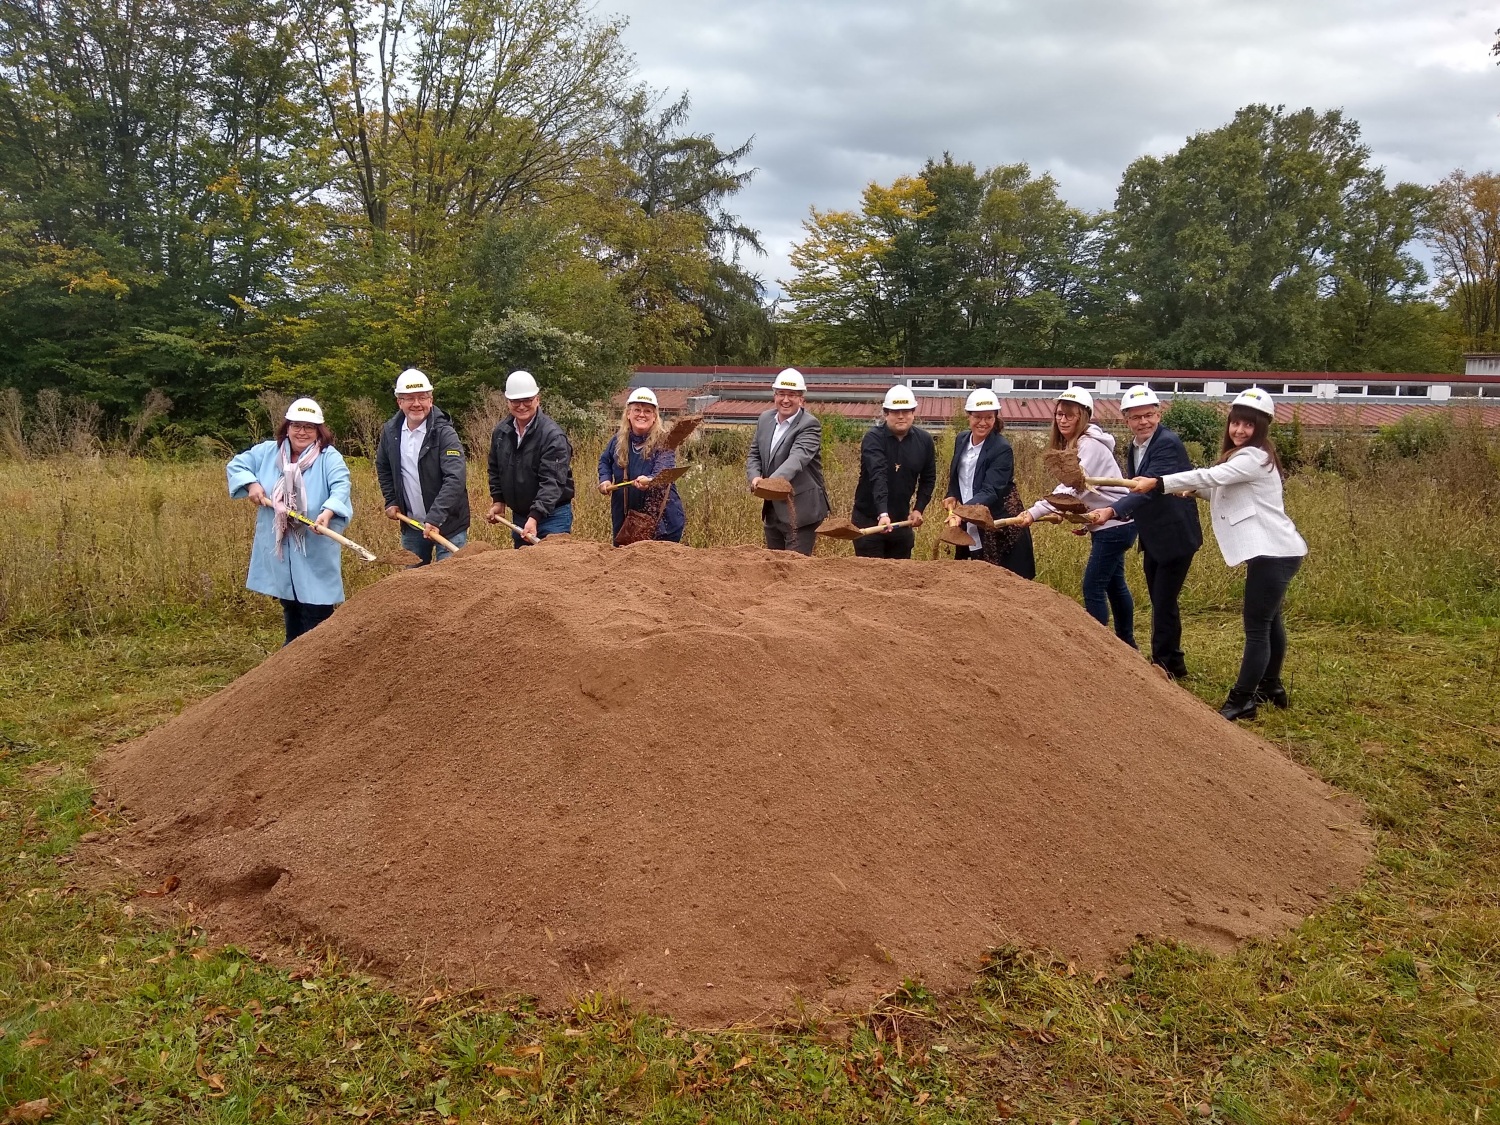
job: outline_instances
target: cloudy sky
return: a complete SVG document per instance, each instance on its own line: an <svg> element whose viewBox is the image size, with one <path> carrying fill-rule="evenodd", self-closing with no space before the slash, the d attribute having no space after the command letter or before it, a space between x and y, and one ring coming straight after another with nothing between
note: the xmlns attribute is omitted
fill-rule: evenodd
<svg viewBox="0 0 1500 1125"><path fill-rule="evenodd" d="M625 36L647 85L672 94L691 93L693 131L712 133L726 149L753 135L755 179L736 201L737 213L763 233L769 256L749 263L772 286L790 273L786 256L810 207L852 207L866 183L911 173L944 151L981 167L1020 161L1053 173L1070 203L1089 209L1109 207L1125 165L1140 154L1173 152L1191 134L1226 124L1238 107L1255 102L1343 110L1361 124L1365 141L1390 178L1432 183L1456 168L1500 170L1500 70L1488 53L1500 20L1500 7L1456 0L610 0L600 0L599 15L615 12L630 20Z"/></svg>

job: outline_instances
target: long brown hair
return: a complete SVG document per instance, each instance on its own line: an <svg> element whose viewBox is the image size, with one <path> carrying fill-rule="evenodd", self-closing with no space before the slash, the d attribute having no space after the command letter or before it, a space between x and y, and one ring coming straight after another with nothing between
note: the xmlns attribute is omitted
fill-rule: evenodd
<svg viewBox="0 0 1500 1125"><path fill-rule="evenodd" d="M1054 414L1051 424L1048 447L1052 449L1064 449L1069 443L1062 437L1055 416L1057 407L1066 405L1074 407L1082 415L1083 423L1074 438L1081 437L1092 421L1092 413L1079 404L1069 401L1059 401L1054 403Z"/></svg>
<svg viewBox="0 0 1500 1125"><path fill-rule="evenodd" d="M1264 450L1277 472L1284 477L1284 471L1269 433L1271 417L1251 407L1239 405L1230 408L1222 441L1219 462L1225 461L1237 449L1252 446ZM1228 422L1250 422L1254 428L1250 437L1242 446L1233 445L1228 431Z"/></svg>
<svg viewBox="0 0 1500 1125"><path fill-rule="evenodd" d="M324 423L317 423L315 440L321 449L334 447L335 437L330 428ZM278 445L286 441L291 421L283 418L275 433L275 440Z"/></svg>
<svg viewBox="0 0 1500 1125"><path fill-rule="evenodd" d="M627 471L631 437L633 432L629 420L630 405L642 405L642 403L627 404L622 414L617 433L616 462L622 469ZM665 428L662 422L660 410L657 406L652 429L648 434L642 450L643 455L648 457L653 454L665 434Z"/></svg>

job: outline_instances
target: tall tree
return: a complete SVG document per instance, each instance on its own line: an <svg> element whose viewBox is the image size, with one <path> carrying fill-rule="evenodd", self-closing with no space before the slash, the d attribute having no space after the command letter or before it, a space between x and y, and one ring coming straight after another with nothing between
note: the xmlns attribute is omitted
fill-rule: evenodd
<svg viewBox="0 0 1500 1125"><path fill-rule="evenodd" d="M1438 270L1439 288L1458 317L1461 327L1461 346L1464 351L1500 351L1500 175L1488 171L1470 175L1459 169L1440 182L1434 190L1424 229Z"/></svg>
<svg viewBox="0 0 1500 1125"><path fill-rule="evenodd" d="M1129 291L1138 362L1189 369L1324 369L1335 355L1361 354L1374 344L1367 333L1383 320L1378 312L1415 296L1424 274L1408 248L1422 196L1407 184L1389 191L1379 170L1371 168L1356 124L1335 111L1319 114L1308 108L1293 113L1256 104L1240 110L1228 126L1192 137L1176 154L1139 159L1126 170L1111 227L1111 259L1119 281ZM1343 318L1330 316L1330 298L1342 303Z"/></svg>

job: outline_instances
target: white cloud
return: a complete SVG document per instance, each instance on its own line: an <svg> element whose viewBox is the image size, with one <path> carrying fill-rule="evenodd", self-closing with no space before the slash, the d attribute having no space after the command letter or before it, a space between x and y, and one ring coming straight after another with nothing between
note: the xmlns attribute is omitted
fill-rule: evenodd
<svg viewBox="0 0 1500 1125"><path fill-rule="evenodd" d="M1343 110L1360 123L1375 160L1392 178L1432 183L1459 166L1474 170L1500 166L1500 71L1488 53L1500 15L1463 0L1143 0L931 0L927 4L899 0L602 0L631 21L624 36L649 86L693 96L691 127L732 146L754 134L756 177L735 203L739 214L762 232L770 255L750 264L773 282L790 274L785 255L810 207L851 207L867 182L909 173L945 151L982 167L1021 161L1054 175L1068 201L1091 210L1110 206L1124 167L1138 155L1172 152L1191 134L1221 126L1242 106L1255 102Z"/></svg>

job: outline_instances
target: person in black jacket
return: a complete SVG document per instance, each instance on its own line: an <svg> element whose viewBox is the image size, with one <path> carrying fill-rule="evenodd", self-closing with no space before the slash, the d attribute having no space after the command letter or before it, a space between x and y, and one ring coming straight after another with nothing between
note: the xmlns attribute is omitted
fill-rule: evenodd
<svg viewBox="0 0 1500 1125"><path fill-rule="evenodd" d="M575 490L571 467L572 448L564 431L555 421L540 411L540 389L531 373L519 369L508 376L504 392L511 411L493 430L488 459L488 482L492 504L486 519L493 524L506 517L507 508L514 509L513 523L521 524L527 537L538 538L571 532ZM513 532L515 546L520 547L527 541Z"/></svg>
<svg viewBox="0 0 1500 1125"><path fill-rule="evenodd" d="M1001 434L1000 403L993 390L975 390L969 395L965 406L971 429L956 438L944 506L950 509L957 504L982 504L989 508L994 519L1014 517L1024 511L1013 474L1014 458L1012 447ZM980 559L1003 567L1027 579L1035 578L1035 563L1030 528L1009 527L995 531L982 531L976 524L965 523L972 540L971 547L955 547L956 559Z"/></svg>
<svg viewBox="0 0 1500 1125"><path fill-rule="evenodd" d="M1193 560L1203 541L1197 505L1193 499L1171 496L1159 490L1148 494L1133 494L1114 501L1112 506L1089 513L1090 520L1133 519L1136 525L1152 612L1151 660L1174 679L1188 675L1181 639L1180 595ZM1178 434L1160 425L1162 413L1157 395L1145 384L1130 387L1122 397L1121 410L1134 438L1127 451L1127 477L1147 476L1160 478L1172 473L1189 471L1194 467Z"/></svg>
<svg viewBox="0 0 1500 1125"><path fill-rule="evenodd" d="M375 454L375 465L387 517L395 520L403 514L424 524L421 532L405 523L401 524L401 545L419 558L418 567L446 557L450 553L430 538L436 532L459 548L465 544L470 521L465 450L449 416L433 405L433 386L424 372L410 367L399 376L394 390L398 411L383 427Z"/></svg>
<svg viewBox="0 0 1500 1125"><path fill-rule="evenodd" d="M854 496L852 519L858 527L883 526L911 519L916 528L923 523L923 511L931 499L935 484L935 449L932 437L915 425L917 400L909 387L900 385L889 388L883 404L883 420L871 428L862 438L860 472ZM915 528L902 528L857 539L853 544L855 555L876 558L911 559L915 540Z"/></svg>

